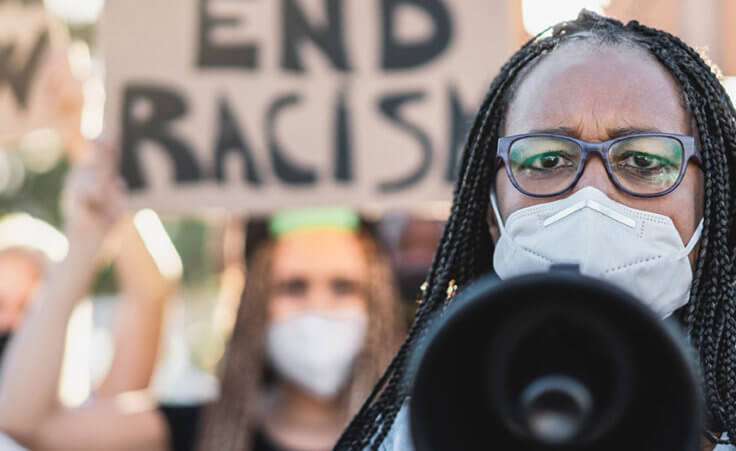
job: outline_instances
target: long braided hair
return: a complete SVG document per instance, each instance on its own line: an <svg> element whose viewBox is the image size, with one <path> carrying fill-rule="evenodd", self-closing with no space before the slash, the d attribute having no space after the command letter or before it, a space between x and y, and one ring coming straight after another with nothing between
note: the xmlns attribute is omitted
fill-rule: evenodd
<svg viewBox="0 0 736 451"><path fill-rule="evenodd" d="M250 449L253 431L258 425L258 409L262 396L265 361L265 341L267 318L267 306L271 288L271 270L276 240L270 239L260 245L247 262L247 281L238 311L236 323L224 359L220 398L206 409L197 436L197 450L242 451ZM343 392L342 401L347 414L353 415L365 400L373 384L390 360L400 340L402 328L398 305L398 290L386 258L380 250L375 239L366 231L357 231L358 237L367 262L366 302L368 313L367 333L363 347L355 363L352 377Z"/></svg>
<svg viewBox="0 0 736 451"><path fill-rule="evenodd" d="M461 287L492 268L493 245L487 220L489 190L495 182L494 166L497 140L503 131L503 121L517 81L537 61L564 43L579 39L598 45L632 45L646 49L671 73L681 90L684 105L693 119L703 157L704 185L704 224L689 302L676 313L698 353L704 376L704 386L710 430L728 433L730 444L736 444L736 305L733 292L736 239L733 223L736 199L733 176L736 170L736 113L724 89L710 67L695 50L673 35L632 21L627 24L583 10L576 20L557 24L549 37L538 36L528 42L509 59L492 82L476 116L465 145L460 172L455 188L451 213L426 280L425 289L417 315L407 338L360 411L343 434L336 447L340 450L379 449L407 395L405 372L409 353L424 331L431 317L442 312L448 301L448 285Z"/></svg>

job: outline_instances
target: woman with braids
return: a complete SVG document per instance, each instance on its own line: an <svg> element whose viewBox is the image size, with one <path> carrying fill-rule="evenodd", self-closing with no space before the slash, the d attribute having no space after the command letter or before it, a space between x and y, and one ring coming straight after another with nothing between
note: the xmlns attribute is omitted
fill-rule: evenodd
<svg viewBox="0 0 736 451"><path fill-rule="evenodd" d="M461 288L485 272L495 270L502 278L547 268L551 263L574 260L580 263L581 271L625 286L664 317L675 314L700 356L708 416L708 430L704 432L704 450L731 448L736 442L736 302L733 291L736 236L733 219L736 212L736 112L711 67L689 46L676 37L633 21L626 24L584 10L576 20L557 25L549 36L532 39L511 57L491 84L468 137L450 216L427 278L421 305L408 337L369 398L336 445L338 450L409 450L405 377L408 354L435 312L441 313L455 287Z"/></svg>
<svg viewBox="0 0 736 451"><path fill-rule="evenodd" d="M231 340L225 357L220 399L207 406L158 406L142 393L129 393L112 400L93 401L78 409L61 409L53 401L61 357L53 352L63 340L68 316L80 293L58 288L66 286L62 278L74 275L74 269L92 259L84 250L69 256L38 294L39 312L21 325L20 339L10 343L0 393L0 430L32 450L203 450L262 451L285 450L310 451L331 449L350 418L358 410L401 341L396 286L376 243L353 211L331 208L284 211L274 216L269 223L269 236L248 260L247 281ZM113 193L118 197L113 178L93 174L95 189L77 191L75 205L85 219L83 234L93 244L78 247L85 250L96 243L111 224L101 193ZM35 380L39 386L27 387L24 380ZM43 375L31 377L41 366Z"/></svg>

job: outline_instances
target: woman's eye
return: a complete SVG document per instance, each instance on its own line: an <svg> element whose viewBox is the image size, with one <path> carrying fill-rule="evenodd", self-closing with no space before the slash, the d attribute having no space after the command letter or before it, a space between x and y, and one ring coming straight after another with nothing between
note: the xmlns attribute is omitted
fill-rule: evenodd
<svg viewBox="0 0 736 451"><path fill-rule="evenodd" d="M654 165L657 161L650 155L638 153L638 154L634 155L630 158L633 165L639 168L648 168Z"/></svg>
<svg viewBox="0 0 736 451"><path fill-rule="evenodd" d="M636 169L655 169L664 168L670 166L668 161L655 155L641 152L628 152L622 156L618 163L619 166L624 166Z"/></svg>
<svg viewBox="0 0 736 451"><path fill-rule="evenodd" d="M347 279L333 279L331 282L331 288L334 295L341 296L345 296L350 295L359 294L360 288L360 284L356 281L351 280Z"/></svg>
<svg viewBox="0 0 736 451"><path fill-rule="evenodd" d="M282 295L293 297L297 297L304 296L306 293L308 288L308 284L306 280L298 278L294 278L281 281L276 284L276 293Z"/></svg>
<svg viewBox="0 0 736 451"><path fill-rule="evenodd" d="M573 162L568 158L567 159L563 152L555 151L552 151L538 154L526 159L522 164L522 167L527 168L541 170L546 170L573 166Z"/></svg>

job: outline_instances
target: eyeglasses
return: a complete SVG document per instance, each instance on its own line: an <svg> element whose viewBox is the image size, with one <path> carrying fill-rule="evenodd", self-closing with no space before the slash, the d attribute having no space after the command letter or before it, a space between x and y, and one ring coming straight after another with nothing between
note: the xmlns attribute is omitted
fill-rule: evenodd
<svg viewBox="0 0 736 451"><path fill-rule="evenodd" d="M580 178L589 154L595 153L602 157L608 176L618 188L628 194L639 197L654 197L664 195L672 191L682 182L689 159L693 158L702 166L702 159L693 137L675 134L659 133L648 133L632 134L601 142L589 142L562 135L542 133L530 133L498 138L497 169L503 162L510 180L519 191L527 195L537 197L551 197L559 195L571 188Z"/></svg>

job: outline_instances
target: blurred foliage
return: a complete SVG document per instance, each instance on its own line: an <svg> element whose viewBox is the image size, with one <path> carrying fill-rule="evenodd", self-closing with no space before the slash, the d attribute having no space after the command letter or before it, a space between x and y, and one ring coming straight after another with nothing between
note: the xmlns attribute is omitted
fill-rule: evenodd
<svg viewBox="0 0 736 451"><path fill-rule="evenodd" d="M0 192L0 217L12 212L21 211L26 212L55 226L60 229L62 221L59 201L66 173L68 169L68 162L66 158L62 158L58 164L46 173L40 174L27 170L25 172L23 184L17 191L8 193Z"/></svg>
<svg viewBox="0 0 736 451"><path fill-rule="evenodd" d="M99 268L91 291L93 295L112 294L117 292L117 280L112 262L107 262Z"/></svg>
<svg viewBox="0 0 736 451"><path fill-rule="evenodd" d="M163 223L183 262L183 284L194 284L203 283L216 269L215 256L210 251L211 227L201 219L193 217L183 217L179 218L164 218Z"/></svg>

